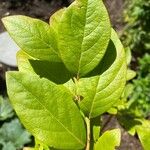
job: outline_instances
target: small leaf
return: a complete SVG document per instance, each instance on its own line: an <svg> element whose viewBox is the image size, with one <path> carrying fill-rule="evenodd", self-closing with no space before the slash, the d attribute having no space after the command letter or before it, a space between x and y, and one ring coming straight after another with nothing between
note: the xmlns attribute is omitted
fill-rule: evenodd
<svg viewBox="0 0 150 150"><path fill-rule="evenodd" d="M91 118L95 117L109 110L119 99L120 98L124 88L126 80L126 64L125 55L122 44L118 38L117 34L112 29L112 37L109 45L105 55L103 59L96 69L91 72L89 76L80 79L78 85L78 95L82 95L83 99L80 103L80 106L82 110L85 114Z"/></svg>
<svg viewBox="0 0 150 150"><path fill-rule="evenodd" d="M130 65L132 58L131 49L128 47L126 47L125 50L126 55L126 59L127 65Z"/></svg>
<svg viewBox="0 0 150 150"><path fill-rule="evenodd" d="M109 114L116 115L118 111L117 108L113 107L111 108L107 111Z"/></svg>
<svg viewBox="0 0 150 150"><path fill-rule="evenodd" d="M127 81L131 80L132 79L136 76L136 72L132 70L128 69L127 72Z"/></svg>
<svg viewBox="0 0 150 150"><path fill-rule="evenodd" d="M137 126L136 128L139 138L144 149L145 150L149 150L150 146L150 121L148 120L144 120L143 122L142 120L142 125L141 126Z"/></svg>
<svg viewBox="0 0 150 150"><path fill-rule="evenodd" d="M62 59L67 68L73 73L79 75L77 76L82 76L86 74L92 70L96 67L104 55L110 39L111 28L110 27L110 23L107 11L102 1L103 0L77 0L71 4L64 12L60 20L58 28L58 35L59 49L61 56Z"/></svg>
<svg viewBox="0 0 150 150"><path fill-rule="evenodd" d="M116 146L119 146L120 145L121 135L120 130L118 129L113 129L115 130L106 131L99 139L95 144L94 149L95 150L115 150Z"/></svg>
<svg viewBox="0 0 150 150"><path fill-rule="evenodd" d="M31 74L27 73L15 72L8 72L7 75L7 87L9 96L15 110L24 125L35 137L37 139L42 142L46 145L51 146L55 148L62 149L81 149L85 147L86 136L85 125L77 106L75 104L72 99L73 97L69 90L62 85L57 85L46 79L40 78L36 75Z"/></svg>
<svg viewBox="0 0 150 150"><path fill-rule="evenodd" d="M23 49L25 52L33 57L44 60L59 62L61 61L58 55L57 41L56 40L55 33L51 27L46 23L40 20L31 18L29 17L19 15L17 16L9 16L2 19L3 22L7 30L11 36L21 49Z"/></svg>

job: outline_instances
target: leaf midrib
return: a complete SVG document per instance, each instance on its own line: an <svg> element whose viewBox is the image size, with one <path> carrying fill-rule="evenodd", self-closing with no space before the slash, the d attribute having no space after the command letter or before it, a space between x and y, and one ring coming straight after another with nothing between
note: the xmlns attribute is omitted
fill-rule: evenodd
<svg viewBox="0 0 150 150"><path fill-rule="evenodd" d="M30 93L34 98L35 96L35 98L40 105L44 108L45 108L44 111L47 111L49 115L53 117L66 131L75 139L82 145L85 146L85 144L77 137L75 136L77 135L75 135L68 129L54 116L46 107L47 106L45 106L39 101L37 96L36 96L31 92L27 89L29 88L25 88L27 87L20 82L13 76L11 75L20 85L24 87L24 89Z"/></svg>
<svg viewBox="0 0 150 150"><path fill-rule="evenodd" d="M79 77L80 71L81 60L82 58L83 48L82 48L85 36L85 28L87 20L87 13L89 0L87 0L87 4L85 12L85 17L84 28L83 35L81 43L81 50L79 59L78 68L77 76Z"/></svg>

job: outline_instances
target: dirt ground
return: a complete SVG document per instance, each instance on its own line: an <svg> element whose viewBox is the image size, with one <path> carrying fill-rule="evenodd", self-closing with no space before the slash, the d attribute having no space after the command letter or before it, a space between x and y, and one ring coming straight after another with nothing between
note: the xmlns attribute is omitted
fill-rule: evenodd
<svg viewBox="0 0 150 150"><path fill-rule="evenodd" d="M50 16L57 10L61 8L69 5L73 0L25 0L0 0L0 19L6 16L18 14L25 15L41 19L47 22L48 22ZM104 131L107 129L111 129L117 127L121 128L122 134L122 139L121 146L116 150L143 150L139 141L136 137L133 137L128 134L120 125L115 117L112 117L108 122L104 129ZM121 31L124 25L122 21L122 15L124 7L124 1L126 0L105 0L105 3L108 9L113 27L118 31ZM4 67L0 66L0 73L2 77L4 73L8 68L6 66ZM1 87L0 88L1 89L5 90L5 83L4 79L0 78ZM1 20L0 22L0 32L2 32L5 30L3 26ZM108 116L109 115L105 115L104 117L105 122L103 123L107 122Z"/></svg>
<svg viewBox="0 0 150 150"><path fill-rule="evenodd" d="M0 19L3 17L11 15L17 15L15 14L25 15L41 19L45 21L48 21L50 16L57 10L61 8L69 5L73 0L33 0L0 0ZM123 0L118 0L120 1L114 0L105 0L106 7L107 7L109 12L112 23L112 26L116 29L120 31L123 27L124 24L122 22L122 12L124 7L123 2ZM0 32L1 32L5 30L3 25L2 24L1 20L0 23Z"/></svg>

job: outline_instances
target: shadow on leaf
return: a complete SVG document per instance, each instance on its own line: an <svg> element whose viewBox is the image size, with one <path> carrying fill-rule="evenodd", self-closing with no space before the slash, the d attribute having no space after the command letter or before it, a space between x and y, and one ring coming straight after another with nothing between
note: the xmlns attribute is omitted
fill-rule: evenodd
<svg viewBox="0 0 150 150"><path fill-rule="evenodd" d="M113 42L112 41L111 39L110 41L104 56L103 58L96 68L95 68L87 75L84 77L89 77L93 76L100 75L104 72L109 69L112 64L113 64L115 60L117 55L116 50L116 48Z"/></svg>
<svg viewBox="0 0 150 150"><path fill-rule="evenodd" d="M33 68L36 74L40 76L41 77L47 78L48 79L58 84L62 84L68 81L72 76L72 75L66 68L63 63L59 62L51 62L47 61L35 60L29 60L31 65Z"/></svg>

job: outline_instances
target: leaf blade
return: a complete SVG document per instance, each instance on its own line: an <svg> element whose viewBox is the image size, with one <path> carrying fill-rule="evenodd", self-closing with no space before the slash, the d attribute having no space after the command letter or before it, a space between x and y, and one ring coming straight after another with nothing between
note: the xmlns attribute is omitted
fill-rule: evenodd
<svg viewBox="0 0 150 150"><path fill-rule="evenodd" d="M47 145L62 149L69 148L71 149L76 147L80 149L85 146L85 137L86 139L84 123L80 113L77 107L72 100L72 95L66 88L62 86L58 86L48 80L43 78L41 79L35 75L31 75L23 73L15 72L8 72L7 75L7 82L8 92L11 101L15 109L21 120L27 129L38 139ZM22 99L22 101L19 100Z"/></svg>
<svg viewBox="0 0 150 150"><path fill-rule="evenodd" d="M102 0L76 0L74 3L67 8L62 16L59 27L58 28L59 42L60 42L59 46L59 50L61 55L61 57L66 66L70 71L74 73L82 76L86 74L92 70L99 62L102 58L105 52L110 38L110 34L111 30L110 28L110 24L107 12Z"/></svg>
<svg viewBox="0 0 150 150"><path fill-rule="evenodd" d="M125 53L124 53L122 45L118 38L116 33L112 30L113 35L112 36L112 40L102 61L96 69L91 72L90 77L83 78L79 80L78 93L80 95L84 97L84 99L80 102L80 106L83 111L87 115L91 118L95 117L101 114L111 108L111 107L120 97L124 88L126 80L126 68ZM116 50L116 54L114 54L115 57L111 59L112 55ZM108 58L110 58L109 62Z"/></svg>
<svg viewBox="0 0 150 150"><path fill-rule="evenodd" d="M112 129L114 130L107 131L103 134L95 144L94 149L95 150L101 150L99 149L106 150L115 150L115 147L120 145L121 134L119 129ZM109 140L109 145L108 143Z"/></svg>
<svg viewBox="0 0 150 150"><path fill-rule="evenodd" d="M3 23L10 35L18 45L19 47L25 51L25 52L33 57L44 60L51 60L60 62L61 60L58 53L56 37L55 38L55 33L51 27L46 23L40 20L31 18L26 16L17 15L15 16L11 16L3 18L2 21Z"/></svg>

